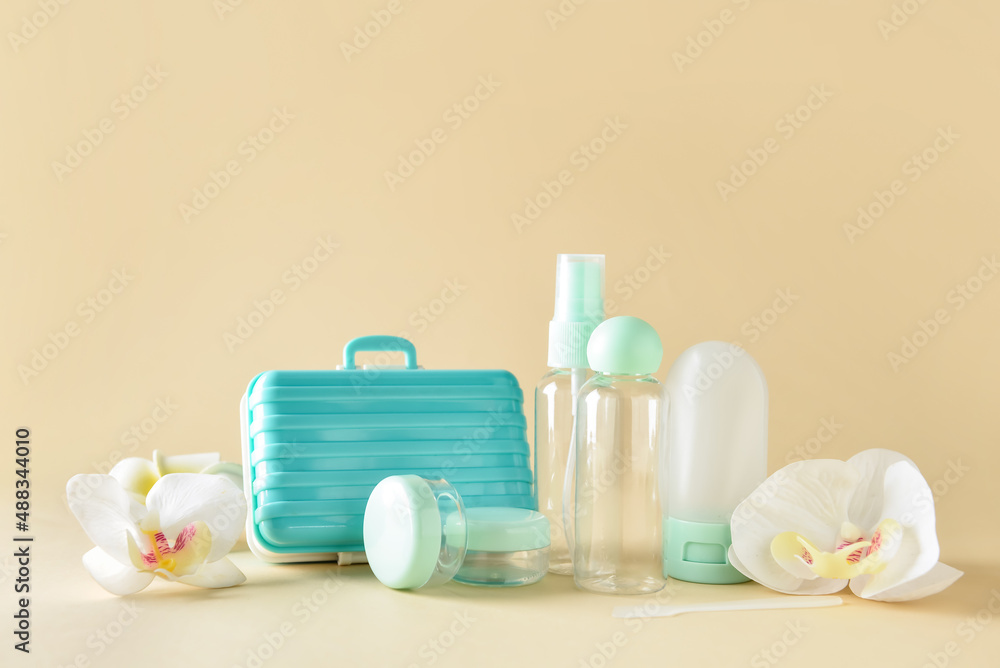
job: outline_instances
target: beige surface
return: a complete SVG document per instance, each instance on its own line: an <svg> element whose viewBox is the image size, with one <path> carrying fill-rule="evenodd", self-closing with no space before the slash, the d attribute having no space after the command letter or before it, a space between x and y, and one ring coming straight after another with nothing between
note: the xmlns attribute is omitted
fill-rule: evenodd
<svg viewBox="0 0 1000 668"><path fill-rule="evenodd" d="M512 662L602 666L599 651L619 639L614 664L772 665L758 652L789 640L784 665L839 665L856 662L918 666L950 648L949 666L996 665L1000 622L971 631L965 618L1000 611L996 419L1000 283L984 260L1000 250L997 203L999 8L989 0L937 2L878 2L589 2L552 26L558 1L409 2L349 61L340 45L389 3L243 2L219 16L216 3L10 2L0 12L6 44L0 48L0 274L6 371L0 381L5 439L24 424L34 431L34 654L25 658L4 646L3 665L68 665L79 656L95 665L240 665L286 621L293 631L267 665L486 665ZM79 565L87 541L60 500L66 479L127 454L217 450L238 459L237 402L251 376L269 368L332 368L346 340L370 333L409 334L427 368L508 368L530 389L543 372L556 252L606 252L612 310L645 317L662 332L667 361L700 339L741 341L764 367L771 389L770 469L802 455L845 457L872 445L901 449L916 460L937 492L942 559L968 573L948 592L919 603L893 606L846 598L846 607L831 610L692 616L631 627L609 615L617 600L576 592L564 577L519 591L486 591L454 585L433 593L399 594L378 586L364 565L336 573L327 602L307 615L294 605L305 595L324 599L326 566L267 567L245 552L236 556L250 580L243 588L207 593L159 584L125 603L102 593ZM18 369L68 326L77 334L35 375L22 379ZM755 584L722 589L682 585L679 600L765 596ZM435 151L407 178L385 178L400 157L431 141ZM281 301L245 341L228 339L262 299ZM941 321L905 365L889 357L935 316ZM719 188L749 155L764 163L731 189ZM9 557L0 573L2 611L13 608ZM97 636L120 618L131 623L109 647ZM591 161L578 147L603 135L610 143ZM4 494L1 540L13 533L10 495ZM78 162L66 149L99 136L102 140ZM705 43L688 63L675 57L690 41ZM174 406L162 424L150 420L159 401ZM449 642L452 625L461 634L441 656L428 644ZM853 230L861 206L878 218ZM923 170L910 157L925 151L936 161ZM137 425L144 440L122 436ZM38 4L59 8L48 20ZM536 217L525 198L545 206ZM297 279L297 264L316 271Z"/></svg>

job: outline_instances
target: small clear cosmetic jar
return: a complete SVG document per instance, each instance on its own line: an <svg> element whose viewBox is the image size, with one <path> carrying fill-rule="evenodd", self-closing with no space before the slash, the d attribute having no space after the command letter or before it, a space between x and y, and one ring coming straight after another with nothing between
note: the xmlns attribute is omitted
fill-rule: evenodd
<svg viewBox="0 0 1000 668"><path fill-rule="evenodd" d="M428 480L415 475L401 475L385 478L375 487L366 505L363 530L366 556L373 572L384 585L397 589L412 589L442 584L453 579L457 582L482 586L509 587L531 584L541 579L547 571L550 536L548 520L540 513L527 509L500 507L466 508L459 493L446 480Z"/></svg>

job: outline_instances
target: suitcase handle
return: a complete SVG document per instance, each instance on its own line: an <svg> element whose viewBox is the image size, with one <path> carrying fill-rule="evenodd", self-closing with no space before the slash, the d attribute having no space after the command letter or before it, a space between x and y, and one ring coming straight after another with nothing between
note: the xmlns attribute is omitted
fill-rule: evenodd
<svg viewBox="0 0 1000 668"><path fill-rule="evenodd" d="M356 338L348 342L344 348L344 370L355 370L355 356L357 352L367 351L403 352L405 356L406 369L417 369L416 351L413 344L405 338L385 335L370 335Z"/></svg>

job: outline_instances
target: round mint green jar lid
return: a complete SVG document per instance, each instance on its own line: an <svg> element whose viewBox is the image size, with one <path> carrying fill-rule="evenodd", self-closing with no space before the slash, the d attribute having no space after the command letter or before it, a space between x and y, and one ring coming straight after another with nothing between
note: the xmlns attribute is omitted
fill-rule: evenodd
<svg viewBox="0 0 1000 668"><path fill-rule="evenodd" d="M550 527L548 519L540 513L532 510L506 507L481 507L465 509L465 519L468 535L467 550L486 552L514 552L536 550L550 546ZM448 525L461 519L454 516L448 519Z"/></svg>
<svg viewBox="0 0 1000 668"><path fill-rule="evenodd" d="M385 478L376 486L368 500L364 516L363 531L366 557L373 572L383 584L396 589L412 589L449 580L461 565L466 549L464 510L461 498L452 486L443 480L427 480L415 475L398 475ZM444 534L446 517L448 526Z"/></svg>

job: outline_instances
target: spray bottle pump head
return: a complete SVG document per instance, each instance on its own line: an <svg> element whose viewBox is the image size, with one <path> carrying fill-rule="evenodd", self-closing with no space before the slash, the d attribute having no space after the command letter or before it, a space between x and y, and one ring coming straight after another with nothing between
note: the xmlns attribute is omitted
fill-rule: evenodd
<svg viewBox="0 0 1000 668"><path fill-rule="evenodd" d="M557 258L555 313L549 327L549 342L548 363L549 367L574 368L588 368L587 357L587 344L594 329L604 318L604 279L605 257L600 255L560 254Z"/></svg>

